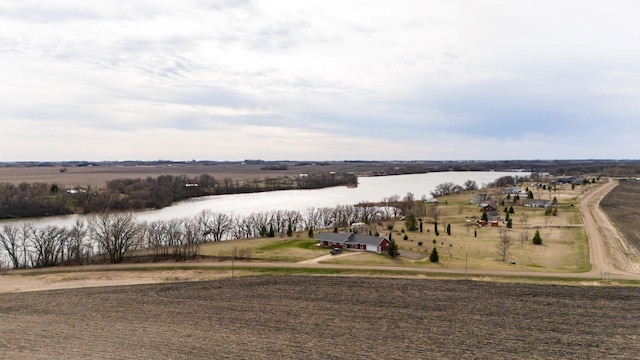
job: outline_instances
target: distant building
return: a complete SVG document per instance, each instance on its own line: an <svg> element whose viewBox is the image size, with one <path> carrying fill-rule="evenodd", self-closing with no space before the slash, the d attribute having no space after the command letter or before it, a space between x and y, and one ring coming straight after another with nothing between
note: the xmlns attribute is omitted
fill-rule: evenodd
<svg viewBox="0 0 640 360"><path fill-rule="evenodd" d="M525 207L538 208L549 208L551 205L551 201L549 200L535 199L525 199L524 201L524 205Z"/></svg>
<svg viewBox="0 0 640 360"><path fill-rule="evenodd" d="M486 201L489 197L488 194L484 193L480 193L482 194L475 194L472 196L471 203L473 203L475 205L479 205Z"/></svg>

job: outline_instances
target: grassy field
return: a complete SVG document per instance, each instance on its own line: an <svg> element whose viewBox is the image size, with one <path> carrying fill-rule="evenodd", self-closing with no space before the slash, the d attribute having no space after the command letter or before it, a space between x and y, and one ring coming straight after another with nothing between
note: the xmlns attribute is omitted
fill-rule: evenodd
<svg viewBox="0 0 640 360"><path fill-rule="evenodd" d="M513 229L506 229L506 223L500 223L500 228L475 226L475 220L480 218L482 214L479 207L470 203L471 194L455 195L441 198L437 206L439 235L435 234L433 219L428 216L423 217L423 232L410 232L405 230L405 222L400 220L371 224L364 232L378 233L388 238L389 231L399 246L401 258L391 259L385 254L381 255L366 253L346 258L332 258L322 262L343 264L436 267L440 268L508 270L547 272L582 272L590 270L588 243L577 205L578 197L585 191L598 185L589 185L572 189L567 186L551 193L541 191L539 195L558 199L557 215L545 215L545 209L534 209L521 206L514 206L515 213L510 215L513 221ZM284 237L235 240L211 244L204 244L200 254L225 258L232 256L233 251L255 260L297 262L311 259L326 254L329 250L316 247L313 239L307 238L307 233L297 233L292 238ZM504 262L496 249L500 236L500 229L505 230L512 244ZM437 264L429 262L429 255L435 246L441 259ZM533 245L532 239L537 229L543 238L543 246ZM493 194L495 198L508 201L504 195ZM446 234L446 225L451 225L451 235ZM432 204L427 204L427 214L431 213ZM394 226L390 232L387 226Z"/></svg>
<svg viewBox="0 0 640 360"><path fill-rule="evenodd" d="M203 359L425 359L571 359L604 358L633 359L640 353L640 335L634 313L637 307L637 288L552 286L456 281L310 276L261 276L202 282L67 290L42 293L0 294L0 349L3 359Z"/></svg>

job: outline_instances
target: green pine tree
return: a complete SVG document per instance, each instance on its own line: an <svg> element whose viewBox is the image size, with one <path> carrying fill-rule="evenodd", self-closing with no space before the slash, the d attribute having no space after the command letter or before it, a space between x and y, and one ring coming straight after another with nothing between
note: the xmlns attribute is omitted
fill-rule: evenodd
<svg viewBox="0 0 640 360"><path fill-rule="evenodd" d="M434 247L431 253L429 258L432 263L437 263L439 260L439 256L436 248Z"/></svg>
<svg viewBox="0 0 640 360"><path fill-rule="evenodd" d="M387 250L388 254L391 258L395 258L399 255L399 251L398 246L395 241L396 240L390 240L390 242L389 246Z"/></svg>
<svg viewBox="0 0 640 360"><path fill-rule="evenodd" d="M542 243L542 239L538 229L536 231L533 238L533 244L537 245L541 245Z"/></svg>

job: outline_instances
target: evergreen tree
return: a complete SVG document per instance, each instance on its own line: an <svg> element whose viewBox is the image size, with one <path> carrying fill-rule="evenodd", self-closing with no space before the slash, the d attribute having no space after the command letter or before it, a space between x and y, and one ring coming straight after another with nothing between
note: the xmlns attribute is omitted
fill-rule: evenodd
<svg viewBox="0 0 640 360"><path fill-rule="evenodd" d="M434 247L431 253L429 258L432 263L437 263L439 260L439 256L436 248Z"/></svg>
<svg viewBox="0 0 640 360"><path fill-rule="evenodd" d="M313 238L314 236L314 234L313 227L310 227L308 233L309 238Z"/></svg>
<svg viewBox="0 0 640 360"><path fill-rule="evenodd" d="M419 230L422 234L423 230L423 224L422 219L420 219L419 224Z"/></svg>
<svg viewBox="0 0 640 360"><path fill-rule="evenodd" d="M268 237L275 237L275 232L273 226L274 225L270 225L270 228L268 233Z"/></svg>
<svg viewBox="0 0 640 360"><path fill-rule="evenodd" d="M481 219L482 221L487 222L488 222L488 216L486 212L483 212Z"/></svg>
<svg viewBox="0 0 640 360"><path fill-rule="evenodd" d="M508 213L510 214L514 214L515 212L513 206L510 206L509 209Z"/></svg>
<svg viewBox="0 0 640 360"><path fill-rule="evenodd" d="M511 229L513 225L512 221L513 220L509 218L507 221L507 223L506 227L509 229Z"/></svg>
<svg viewBox="0 0 640 360"><path fill-rule="evenodd" d="M334 227L333 231L334 233L338 233L338 228L336 227Z"/></svg>
<svg viewBox="0 0 640 360"><path fill-rule="evenodd" d="M446 230L448 235L450 236L451 234L451 225L449 224L447 224L447 226Z"/></svg>
<svg viewBox="0 0 640 360"><path fill-rule="evenodd" d="M405 221L405 225L408 231L416 231L417 229L417 224L415 215L411 214L407 216Z"/></svg>
<svg viewBox="0 0 640 360"><path fill-rule="evenodd" d="M528 192L527 198L530 199L534 199L534 196L532 191L530 189Z"/></svg>
<svg viewBox="0 0 640 360"><path fill-rule="evenodd" d="M260 229L260 236L263 237L267 236L268 232L265 225L262 225Z"/></svg>
<svg viewBox="0 0 640 360"><path fill-rule="evenodd" d="M542 243L542 239L540 235L539 230L536 230L536 231L533 238L533 244L537 245L541 245Z"/></svg>
<svg viewBox="0 0 640 360"><path fill-rule="evenodd" d="M395 240L390 240L390 242L389 246L387 250L388 254L391 258L395 258L399 255L399 251L398 246L395 242Z"/></svg>
<svg viewBox="0 0 640 360"><path fill-rule="evenodd" d="M288 224L287 231L287 236L291 237L293 233L292 225L290 224Z"/></svg>

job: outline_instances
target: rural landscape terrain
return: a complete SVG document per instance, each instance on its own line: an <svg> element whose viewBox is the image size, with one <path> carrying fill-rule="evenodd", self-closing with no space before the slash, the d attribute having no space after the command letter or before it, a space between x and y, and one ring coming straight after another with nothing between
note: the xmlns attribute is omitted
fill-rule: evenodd
<svg viewBox="0 0 640 360"><path fill-rule="evenodd" d="M554 204L550 209L530 207L498 188L441 196L435 204L417 201L420 229L410 229L406 217L366 225L365 231L395 238L400 256L348 251L332 256L306 232L201 244L198 258L187 262L165 261L134 264L134 258L146 255L143 249L134 252L124 264L63 266L41 269L3 270L0 280L0 350L3 358L65 359L98 358L308 358L312 359L343 358L523 358L634 358L640 350L640 333L631 314L636 307L640 275L635 202L640 182L595 174L586 176L580 185L526 182L518 185L525 192ZM495 202L501 217L496 226L477 226L484 212L469 200L477 193L487 193ZM48 167L51 176L74 177L74 168L63 172ZM543 245L533 245L531 239L538 231ZM96 180L79 176L68 184ZM429 260L435 248L439 254L439 262ZM100 175L103 182L113 179L113 173ZM149 169L141 168L140 177L151 173Z"/></svg>
<svg viewBox="0 0 640 360"><path fill-rule="evenodd" d="M4 359L140 359L163 358L261 359L268 358L295 359L416 359L428 358L449 359L606 359L634 359L640 350L636 316L629 316L636 311L638 290L634 287L590 286L586 287L463 281L331 276L260 276L198 282L66 290L9 294L0 294L0 350Z"/></svg>

